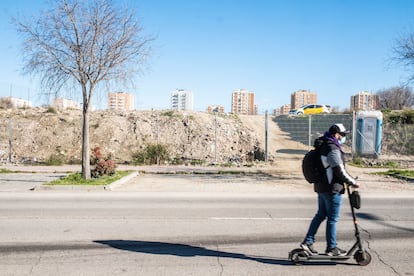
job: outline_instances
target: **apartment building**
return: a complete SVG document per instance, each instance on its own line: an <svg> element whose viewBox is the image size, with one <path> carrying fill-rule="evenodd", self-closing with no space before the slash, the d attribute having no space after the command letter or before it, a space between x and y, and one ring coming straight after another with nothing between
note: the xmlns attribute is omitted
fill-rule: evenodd
<svg viewBox="0 0 414 276"><path fill-rule="evenodd" d="M175 91L171 92L171 109L173 110L192 111L193 109L193 97L192 92L184 90L185 89L176 89Z"/></svg>
<svg viewBox="0 0 414 276"><path fill-rule="evenodd" d="M110 92L108 95L108 108L109 110L120 111L126 111L133 110L134 108L134 97L132 94L123 92Z"/></svg>
<svg viewBox="0 0 414 276"><path fill-rule="evenodd" d="M32 103L30 101L19 98L9 97L3 97L1 98L0 99L1 101L5 101L9 102L12 108L17 108L15 109L24 108L30 108L32 107Z"/></svg>
<svg viewBox="0 0 414 276"><path fill-rule="evenodd" d="M317 102L317 94L316 92L312 92L308 90L299 90L291 94L291 109L297 109L304 105L309 104L316 104Z"/></svg>
<svg viewBox="0 0 414 276"><path fill-rule="evenodd" d="M73 109L81 109L81 104L75 101L69 99L61 98L55 98L52 103L52 107L53 107L58 110Z"/></svg>
<svg viewBox="0 0 414 276"><path fill-rule="evenodd" d="M238 114L249 115L257 115L257 107L254 102L254 92L249 91L245 89L239 89L232 92L232 101L231 108L232 113Z"/></svg>
<svg viewBox="0 0 414 276"><path fill-rule="evenodd" d="M273 113L275 116L289 114L290 108L291 110L291 105L287 104L282 106L281 106L275 109Z"/></svg>
<svg viewBox="0 0 414 276"><path fill-rule="evenodd" d="M379 96L366 91L362 91L357 94L352 96L351 97L350 109L353 111L367 110L378 110L379 108Z"/></svg>

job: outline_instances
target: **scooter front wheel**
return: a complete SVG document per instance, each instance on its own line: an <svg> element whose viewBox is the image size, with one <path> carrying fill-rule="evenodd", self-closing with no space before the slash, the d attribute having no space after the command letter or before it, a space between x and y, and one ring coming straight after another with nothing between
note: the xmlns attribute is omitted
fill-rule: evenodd
<svg viewBox="0 0 414 276"><path fill-rule="evenodd" d="M302 248L299 248L295 249L290 252L289 253L289 260L295 264L298 265L303 264L305 259L309 256L308 255Z"/></svg>
<svg viewBox="0 0 414 276"><path fill-rule="evenodd" d="M364 250L362 251L358 251L354 254L354 258L359 265L364 266L368 265L371 261L371 255L368 251Z"/></svg>

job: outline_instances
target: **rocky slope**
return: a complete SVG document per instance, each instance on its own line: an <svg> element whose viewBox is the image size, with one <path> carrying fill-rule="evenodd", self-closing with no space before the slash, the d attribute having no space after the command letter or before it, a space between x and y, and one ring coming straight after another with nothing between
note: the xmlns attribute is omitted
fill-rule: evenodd
<svg viewBox="0 0 414 276"><path fill-rule="evenodd" d="M109 111L96 111L91 113L90 122L91 148L99 146L104 154L111 154L117 163L126 163L131 161L133 154L150 144L160 143L167 147L171 158L176 158L184 160L202 160L206 162L215 162L244 161L254 156L254 152L264 151L264 116L250 116L216 115L200 112L144 111L134 111L121 114ZM81 111L73 110L54 113L43 109L37 108L24 110L0 110L0 158L4 161L9 159L10 154L14 162L43 162L53 156L58 156L68 162L79 163L81 156L81 128L82 116ZM274 146L268 158L273 159L275 150Z"/></svg>

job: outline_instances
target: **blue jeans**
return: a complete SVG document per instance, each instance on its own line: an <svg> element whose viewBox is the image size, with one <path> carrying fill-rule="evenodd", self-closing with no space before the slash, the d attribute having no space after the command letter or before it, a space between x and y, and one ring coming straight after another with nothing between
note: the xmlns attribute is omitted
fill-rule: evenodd
<svg viewBox="0 0 414 276"><path fill-rule="evenodd" d="M309 227L305 240L306 243L313 244L315 241L315 235L321 223L327 218L326 229L326 236L327 248L331 249L332 248L336 247L336 224L339 218L341 203L342 205L342 195L338 193L333 193L329 192L327 193L318 193L318 210L313 219Z"/></svg>

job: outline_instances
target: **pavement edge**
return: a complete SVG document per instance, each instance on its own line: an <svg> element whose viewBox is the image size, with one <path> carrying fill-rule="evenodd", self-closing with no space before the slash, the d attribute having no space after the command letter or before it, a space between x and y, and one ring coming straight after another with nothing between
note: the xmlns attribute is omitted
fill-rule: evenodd
<svg viewBox="0 0 414 276"><path fill-rule="evenodd" d="M139 172L137 171L135 171L126 176L108 185L106 185L104 186L104 190L107 190L112 191L118 187L124 184L133 178L139 175Z"/></svg>

